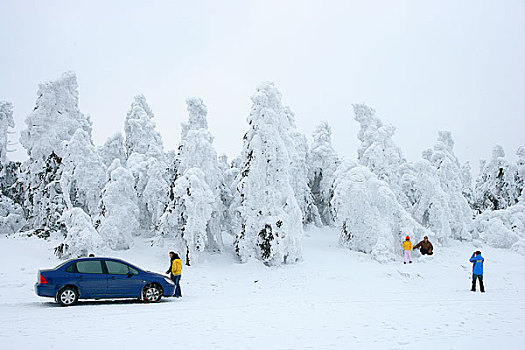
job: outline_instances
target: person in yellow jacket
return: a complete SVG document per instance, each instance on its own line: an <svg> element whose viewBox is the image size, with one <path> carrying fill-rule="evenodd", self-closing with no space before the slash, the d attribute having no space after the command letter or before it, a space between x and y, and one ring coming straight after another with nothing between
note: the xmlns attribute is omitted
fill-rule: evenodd
<svg viewBox="0 0 525 350"><path fill-rule="evenodd" d="M170 274L170 278L172 279L176 286L175 292L174 296L177 298L182 297L180 285L181 274L182 268L182 263L180 258L178 254L172 251L169 252L170 260L170 267L166 272L166 274Z"/></svg>
<svg viewBox="0 0 525 350"><path fill-rule="evenodd" d="M402 244L404 251L404 264L408 263L407 262L407 258L409 261L409 263L412 263L411 256L412 244L409 236L406 236L406 239Z"/></svg>

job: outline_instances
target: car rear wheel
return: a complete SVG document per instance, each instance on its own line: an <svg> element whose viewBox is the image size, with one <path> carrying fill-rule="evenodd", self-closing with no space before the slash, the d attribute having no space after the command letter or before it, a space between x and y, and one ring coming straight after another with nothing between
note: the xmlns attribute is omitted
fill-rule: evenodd
<svg viewBox="0 0 525 350"><path fill-rule="evenodd" d="M61 289L57 294L56 300L63 306L70 306L75 304L78 300L78 296L79 296L78 292L75 288L71 287L68 287Z"/></svg>
<svg viewBox="0 0 525 350"><path fill-rule="evenodd" d="M151 302L155 303L160 301L162 297L162 290L158 285L154 284L149 284L144 287L143 292L143 300L147 302Z"/></svg>

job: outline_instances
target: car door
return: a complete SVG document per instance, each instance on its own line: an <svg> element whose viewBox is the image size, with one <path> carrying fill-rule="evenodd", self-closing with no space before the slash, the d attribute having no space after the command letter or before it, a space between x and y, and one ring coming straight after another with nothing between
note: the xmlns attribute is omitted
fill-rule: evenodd
<svg viewBox="0 0 525 350"><path fill-rule="evenodd" d="M115 297L139 297L142 285L142 280L138 271L134 268L128 265L118 261L106 260L105 262L108 274L108 295Z"/></svg>
<svg viewBox="0 0 525 350"><path fill-rule="evenodd" d="M76 261L77 281L79 288L81 297L85 298L104 297L107 293L107 275L104 274L101 260L85 260L85 261Z"/></svg>

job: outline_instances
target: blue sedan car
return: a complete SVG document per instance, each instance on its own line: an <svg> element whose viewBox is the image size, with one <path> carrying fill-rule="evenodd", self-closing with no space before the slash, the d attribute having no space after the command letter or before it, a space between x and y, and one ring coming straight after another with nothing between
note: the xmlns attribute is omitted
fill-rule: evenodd
<svg viewBox="0 0 525 350"><path fill-rule="evenodd" d="M93 299L138 298L147 302L159 302L163 296L173 296L175 287L173 281L163 275L143 270L122 260L110 258L81 258L67 261L61 264L54 269L44 270L38 270L38 282L34 285L36 294L43 297L52 297L63 306L73 305L80 299Z"/></svg>

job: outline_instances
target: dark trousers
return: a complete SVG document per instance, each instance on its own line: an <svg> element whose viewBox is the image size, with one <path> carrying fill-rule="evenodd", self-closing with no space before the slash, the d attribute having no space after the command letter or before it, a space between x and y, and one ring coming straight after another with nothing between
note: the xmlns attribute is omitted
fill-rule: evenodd
<svg viewBox="0 0 525 350"><path fill-rule="evenodd" d="M471 291L476 291L476 280L478 280L479 278L480 290L481 292L485 292L484 288L483 279L483 275L479 275L473 274L472 281L472 286Z"/></svg>
<svg viewBox="0 0 525 350"><path fill-rule="evenodd" d="M433 252L428 252L430 251L421 248L420 251L421 254L424 255L433 255Z"/></svg>
<svg viewBox="0 0 525 350"><path fill-rule="evenodd" d="M181 275L175 275L171 274L171 278L175 284L176 288L175 287L175 292L174 296L177 297L175 298L182 297L181 291L180 284Z"/></svg>

